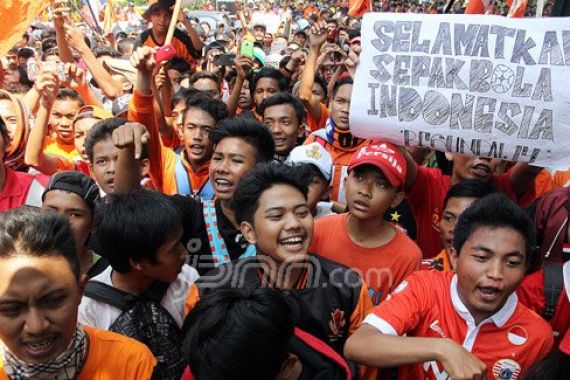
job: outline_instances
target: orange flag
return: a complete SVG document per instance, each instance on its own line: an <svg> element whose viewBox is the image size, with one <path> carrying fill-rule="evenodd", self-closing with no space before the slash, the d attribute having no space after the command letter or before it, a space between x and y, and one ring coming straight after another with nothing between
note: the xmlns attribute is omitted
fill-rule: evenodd
<svg viewBox="0 0 570 380"><path fill-rule="evenodd" d="M528 4L528 0L515 0L510 2L512 3L510 4L509 5L507 1L507 4L510 8L507 17L516 18L523 18L526 12L527 4Z"/></svg>
<svg viewBox="0 0 570 380"><path fill-rule="evenodd" d="M40 14L43 9L50 3L44 0L1 0L0 3L0 28L0 55L6 54L22 37L36 16Z"/></svg>
<svg viewBox="0 0 570 380"><path fill-rule="evenodd" d="M349 3L349 9L348 14L352 16L361 16L365 14L366 13L371 11L371 0L350 0Z"/></svg>

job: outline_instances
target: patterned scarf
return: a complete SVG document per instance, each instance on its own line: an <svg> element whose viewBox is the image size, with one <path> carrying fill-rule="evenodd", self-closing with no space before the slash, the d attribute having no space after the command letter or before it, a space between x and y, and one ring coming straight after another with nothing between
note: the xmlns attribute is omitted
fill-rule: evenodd
<svg viewBox="0 0 570 380"><path fill-rule="evenodd" d="M4 346L0 347L4 361L4 365L3 369L7 376L11 380L26 380L30 379L39 380L69 380L76 379L86 359L88 351L88 339L82 327L78 325L74 335L66 351L50 362L42 364L33 364L27 363L19 359Z"/></svg>
<svg viewBox="0 0 570 380"><path fill-rule="evenodd" d="M350 131L345 131L338 129L331 116L327 120L325 126L326 139L328 143L332 144L332 145L345 151L355 151L361 147L366 141L365 139L361 139L356 137L352 135Z"/></svg>

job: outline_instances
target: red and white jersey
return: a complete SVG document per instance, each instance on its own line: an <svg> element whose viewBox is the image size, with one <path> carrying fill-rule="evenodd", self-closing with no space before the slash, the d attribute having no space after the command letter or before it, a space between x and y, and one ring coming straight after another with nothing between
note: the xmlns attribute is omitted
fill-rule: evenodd
<svg viewBox="0 0 570 380"><path fill-rule="evenodd" d="M364 322L378 328L382 333L400 336L406 334L411 337L449 338L461 345L487 364L487 379L516 380L536 361L548 354L553 344L553 339L550 327L542 318L518 302L517 294L511 294L502 308L492 316L476 325L472 316L459 297L457 275L451 272L427 271L415 272L402 282L384 302L374 308L372 312L365 318ZM399 379L429 379L438 380L449 379L441 363L433 361L400 367Z"/></svg>

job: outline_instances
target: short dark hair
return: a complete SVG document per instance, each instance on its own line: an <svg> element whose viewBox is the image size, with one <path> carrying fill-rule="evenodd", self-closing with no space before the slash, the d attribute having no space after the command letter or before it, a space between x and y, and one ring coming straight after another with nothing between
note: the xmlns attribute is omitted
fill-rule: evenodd
<svg viewBox="0 0 570 380"><path fill-rule="evenodd" d="M444 210L450 198L472 198L479 199L491 194L497 191L495 187L488 182L484 182L477 179L467 179L469 180L464 180L457 183L450 188L445 197L443 206Z"/></svg>
<svg viewBox="0 0 570 380"><path fill-rule="evenodd" d="M187 61L181 58L174 56L166 65L166 69L169 70L174 70L179 71L179 72L188 74L191 70L190 66Z"/></svg>
<svg viewBox="0 0 570 380"><path fill-rule="evenodd" d="M71 270L77 281L80 276L80 267L75 240L67 217L52 211L42 210L38 208L23 206L0 214L0 257L5 258L22 256L37 257L64 257L69 264Z"/></svg>
<svg viewBox="0 0 570 380"><path fill-rule="evenodd" d="M52 38L48 38L42 41L42 44L41 49L42 53L41 60L44 61L47 56L52 55L58 55L56 38Z"/></svg>
<svg viewBox="0 0 570 380"><path fill-rule="evenodd" d="M106 139L111 138L112 134L114 130L128 122L128 120L123 118L110 118L99 121L92 126L87 135L84 144L86 153L90 160L93 164L93 148L95 144Z"/></svg>
<svg viewBox="0 0 570 380"><path fill-rule="evenodd" d="M314 82L314 83L318 84L322 89L325 95L325 99L327 97L328 87L326 80L320 75L316 74L315 73Z"/></svg>
<svg viewBox="0 0 570 380"><path fill-rule="evenodd" d="M213 81L219 86L221 83L221 78L217 74L210 72L206 71L202 71L200 72L194 73L189 79L189 83L192 85L196 82L201 79L208 79Z"/></svg>
<svg viewBox="0 0 570 380"><path fill-rule="evenodd" d="M240 138L245 142L251 145L255 150L257 163L271 161L275 153L275 145L270 131L262 126L256 119L245 116L240 116L230 119L225 119L219 122L218 127L210 133L210 138L216 146L222 139L232 137Z"/></svg>
<svg viewBox="0 0 570 380"><path fill-rule="evenodd" d="M277 83L280 91L285 91L288 89L289 83L286 77L278 70L274 68L270 67L264 67L253 76L249 83L250 91L252 95L255 93L255 89L258 81L263 78L269 78L274 79Z"/></svg>
<svg viewBox="0 0 570 380"><path fill-rule="evenodd" d="M453 244L455 251L459 254L466 240L477 230L482 227L499 228L510 228L520 233L525 240L526 246L526 257L527 263L530 258L530 252L535 249L536 241L536 234L533 222L526 213L503 194L499 192L495 192L476 201L462 213L454 230Z"/></svg>
<svg viewBox="0 0 570 380"><path fill-rule="evenodd" d="M139 188L127 193L115 192L106 196L97 209L97 235L112 268L120 273L127 273L131 270L130 261L138 261L147 260L152 263L156 263L156 255L159 248L166 240L168 235L181 226L181 216L172 200L162 193L141 188Z"/></svg>
<svg viewBox="0 0 570 380"><path fill-rule="evenodd" d="M58 100L72 100L78 102L78 103L81 108L84 104L83 100L78 93L78 92L72 89L64 88L63 88L58 91L56 98Z"/></svg>
<svg viewBox="0 0 570 380"><path fill-rule="evenodd" d="M289 104L294 108L295 114L299 125L303 124L303 121L306 116L306 111L304 106L300 99L294 96L288 92L281 92L267 98L263 100L260 106L260 112L263 116L267 108L278 105Z"/></svg>
<svg viewBox="0 0 570 380"><path fill-rule="evenodd" d="M184 335L183 348L184 356L196 380L224 380L229 379L272 380L276 378L290 351L290 341L294 334L295 321L298 314L298 306L281 291L267 288L234 288L214 290L200 300L185 320L183 328Z"/></svg>
<svg viewBox="0 0 570 380"><path fill-rule="evenodd" d="M107 46L98 46L94 48L93 47L92 51L96 58L105 57L103 56L108 56L112 58L120 58L121 54L117 51Z"/></svg>
<svg viewBox="0 0 570 380"><path fill-rule="evenodd" d="M341 86L348 84L352 84L351 85L354 83L352 78L350 77L344 77L339 80L334 84L332 94L333 98L335 97L337 92Z"/></svg>
<svg viewBox="0 0 570 380"><path fill-rule="evenodd" d="M182 102L186 103L187 99L194 95L198 93L202 93L200 91L192 88L189 88L181 87L175 94L172 100L172 107L173 107L180 102Z"/></svg>
<svg viewBox="0 0 570 380"><path fill-rule="evenodd" d="M188 98L187 97L183 120L185 121L187 113L190 108L197 108L206 112L213 118L218 122L228 117L229 113L226 105L223 101L214 99L207 95L199 91Z"/></svg>
<svg viewBox="0 0 570 380"><path fill-rule="evenodd" d="M299 166L290 166L271 162L257 165L254 169L241 178L235 191L232 206L235 213L236 221L240 223L245 221L253 224L253 217L259 205L259 200L264 192L269 189L278 184L290 185L302 193L306 200L307 197L309 184L313 177L313 173L311 169L305 165Z"/></svg>

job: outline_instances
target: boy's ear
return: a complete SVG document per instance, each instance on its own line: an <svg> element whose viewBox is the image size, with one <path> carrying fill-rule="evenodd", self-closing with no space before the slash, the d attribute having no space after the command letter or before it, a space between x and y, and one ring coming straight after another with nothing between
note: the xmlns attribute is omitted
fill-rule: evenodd
<svg viewBox="0 0 570 380"><path fill-rule="evenodd" d="M257 239L254 227L251 223L245 221L241 223L240 228L243 235L248 242L255 245L257 243Z"/></svg>
<svg viewBox="0 0 570 380"><path fill-rule="evenodd" d="M144 263L141 259L141 261L136 261L132 259L129 259L129 265L133 268L139 271L140 271L144 269Z"/></svg>
<svg viewBox="0 0 570 380"><path fill-rule="evenodd" d="M390 207L393 208L397 207L403 200L405 196L405 194L404 192L400 190L401 191L397 191L394 195L391 202Z"/></svg>
<svg viewBox="0 0 570 380"><path fill-rule="evenodd" d="M454 247L452 247L450 248L449 257L450 261L453 271L457 271L456 270L458 259L458 254Z"/></svg>
<svg viewBox="0 0 570 380"><path fill-rule="evenodd" d="M277 380L291 380L299 378L299 372L303 368L299 366L300 362L299 358L295 354L289 353L287 357L283 363L282 362L281 370L277 377Z"/></svg>
<svg viewBox="0 0 570 380"><path fill-rule="evenodd" d="M86 275L88 274L81 274L79 280L78 284L79 290L81 295L83 295L89 279L90 278Z"/></svg>
<svg viewBox="0 0 570 380"><path fill-rule="evenodd" d="M453 161L453 154L449 152L445 152L445 156L448 161Z"/></svg>
<svg viewBox="0 0 570 380"><path fill-rule="evenodd" d="M143 178L150 173L150 160L147 158L145 159L140 160L140 175L141 179Z"/></svg>
<svg viewBox="0 0 570 380"><path fill-rule="evenodd" d="M326 189L321 196L321 201L329 201L332 191L332 185L328 185Z"/></svg>

